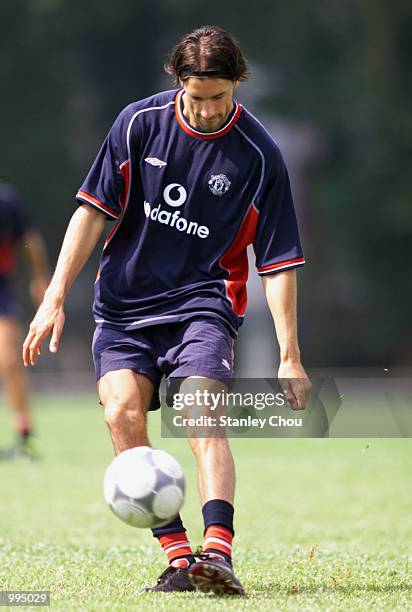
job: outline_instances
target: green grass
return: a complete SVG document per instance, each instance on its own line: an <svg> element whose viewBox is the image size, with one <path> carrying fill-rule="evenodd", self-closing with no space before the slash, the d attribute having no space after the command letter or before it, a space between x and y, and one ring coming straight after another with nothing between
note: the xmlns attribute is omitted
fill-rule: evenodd
<svg viewBox="0 0 412 612"><path fill-rule="evenodd" d="M95 396L83 397L37 397L36 420L43 460L36 463L21 461L0 464L1 501L0 512L0 589L46 589L51 591L52 608L62 610L144 610L191 611L201 606L202 610L412 610L412 536L410 475L412 470L411 441L406 439L302 440L232 440L237 470L235 568L247 591L247 596L241 600L198 594L163 595L141 593L141 587L153 583L165 564L165 560L150 532L127 527L114 517L105 505L102 495L102 475L112 456L111 444ZM172 452L184 466L188 483L188 494L182 514L193 545L201 542L202 528L194 461L185 440L159 439L159 416L153 415L150 420L152 443ZM10 443L9 414L4 408L0 412L0 446Z"/></svg>

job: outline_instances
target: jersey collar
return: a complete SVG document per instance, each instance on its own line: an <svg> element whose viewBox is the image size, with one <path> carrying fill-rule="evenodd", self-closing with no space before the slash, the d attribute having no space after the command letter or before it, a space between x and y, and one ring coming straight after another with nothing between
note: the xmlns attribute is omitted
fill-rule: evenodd
<svg viewBox="0 0 412 612"><path fill-rule="evenodd" d="M218 138L228 133L237 122L242 111L242 106L238 102L234 101L234 109L225 123L220 129L214 132L204 132L193 128L188 122L184 116L182 108L182 97L184 92L183 88L177 92L175 99L175 116L181 128L188 134L194 137L204 140L210 140Z"/></svg>

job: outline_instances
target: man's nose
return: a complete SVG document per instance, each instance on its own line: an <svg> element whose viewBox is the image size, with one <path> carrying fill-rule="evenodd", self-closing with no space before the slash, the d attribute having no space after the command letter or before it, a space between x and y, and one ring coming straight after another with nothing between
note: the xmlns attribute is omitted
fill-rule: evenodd
<svg viewBox="0 0 412 612"><path fill-rule="evenodd" d="M213 117L215 113L214 106L211 104L204 104L201 110L201 114L202 118L206 120L211 118Z"/></svg>

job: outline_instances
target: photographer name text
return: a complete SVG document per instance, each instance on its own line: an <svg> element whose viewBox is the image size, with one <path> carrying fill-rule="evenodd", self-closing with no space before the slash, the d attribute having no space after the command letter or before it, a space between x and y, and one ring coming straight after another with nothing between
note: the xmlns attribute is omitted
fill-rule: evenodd
<svg viewBox="0 0 412 612"><path fill-rule="evenodd" d="M173 418L173 425L176 427L205 427L209 428L218 427L257 428L262 429L266 426L275 427L303 427L303 419L298 417L292 418L287 418L275 415L265 418L251 417L253 416L243 417L234 417L223 415L216 417L205 415L194 417L185 417L181 415L175 415Z"/></svg>

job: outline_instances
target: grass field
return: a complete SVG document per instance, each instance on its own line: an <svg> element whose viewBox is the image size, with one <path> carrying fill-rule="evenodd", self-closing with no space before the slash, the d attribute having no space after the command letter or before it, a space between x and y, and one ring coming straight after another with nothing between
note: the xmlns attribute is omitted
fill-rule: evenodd
<svg viewBox="0 0 412 612"><path fill-rule="evenodd" d="M248 593L244 599L218 599L214 596L188 593L173 596L141 593L142 586L153 584L165 564L165 560L150 532L127 527L114 517L104 503L101 484L104 470L112 457L111 444L95 397L38 397L36 402L37 426L43 459L36 463L18 462L0 464L1 499L0 516L0 589L50 589L53 609L70 610L207 610L412 610L411 441L406 439L302 440L234 440L232 444L237 468L235 567ZM155 414L150 421L152 443L172 452L185 467L189 493L182 513L192 544L201 543L202 528L197 494L194 462L185 440L159 439L159 419ZM0 446L11 441L9 419L3 402L0 407Z"/></svg>

